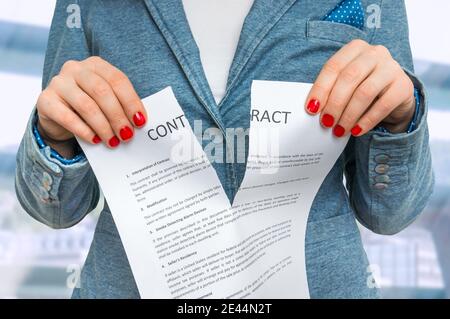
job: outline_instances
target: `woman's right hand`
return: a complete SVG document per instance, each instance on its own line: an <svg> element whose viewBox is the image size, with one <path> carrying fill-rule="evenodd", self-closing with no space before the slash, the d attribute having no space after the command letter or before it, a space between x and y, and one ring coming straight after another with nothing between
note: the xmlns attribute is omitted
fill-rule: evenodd
<svg viewBox="0 0 450 319"><path fill-rule="evenodd" d="M99 57L91 57L81 61L67 61L63 66L60 73L53 78L46 89L40 94L37 104L38 120L38 128L44 139L51 147L59 147L63 156L68 154L65 143L73 140L74 135L89 143L97 144L103 141L108 147L113 148L117 147L121 141L129 141L134 136L134 127L140 128L145 124L147 117L145 109L131 82L123 72Z"/></svg>

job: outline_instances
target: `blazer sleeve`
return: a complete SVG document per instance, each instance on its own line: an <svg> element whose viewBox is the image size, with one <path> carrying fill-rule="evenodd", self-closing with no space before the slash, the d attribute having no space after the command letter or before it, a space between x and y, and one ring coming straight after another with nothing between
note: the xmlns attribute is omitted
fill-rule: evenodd
<svg viewBox="0 0 450 319"><path fill-rule="evenodd" d="M36 113L35 108L31 115L17 154L17 158L15 186L18 199L24 209L35 219L53 228L67 228L77 223L89 212L94 209L99 201L100 193L98 183L89 164L86 159L71 165L65 165L50 156L50 148L39 149L32 131ZM51 79L58 73L64 63L69 60L81 60L90 56L89 37L85 32L83 25L77 25L76 15L80 8L82 13L88 9L87 4L72 0L60 0L57 1L50 31L43 73L42 88L46 87Z"/></svg>
<svg viewBox="0 0 450 319"><path fill-rule="evenodd" d="M373 131L359 138L352 138L345 152L346 162L345 175L351 203L357 218L364 226L379 234L395 234L411 224L423 210L432 192L434 184L434 178L429 143L429 136L427 122L427 97L422 83L415 75L409 41L409 33L405 6L404 1L382 0L379 5L380 11L380 24L373 30L371 44L385 46L404 69L420 93L420 111L416 128L413 132L397 134L384 133Z"/></svg>

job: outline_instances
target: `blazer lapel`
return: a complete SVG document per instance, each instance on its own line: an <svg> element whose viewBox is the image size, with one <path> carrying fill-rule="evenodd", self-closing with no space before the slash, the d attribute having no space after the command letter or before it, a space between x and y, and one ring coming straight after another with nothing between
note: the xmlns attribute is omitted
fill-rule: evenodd
<svg viewBox="0 0 450 319"><path fill-rule="evenodd" d="M255 0L251 10L245 20L235 55L230 70L227 82L227 90L224 98L220 104L224 103L229 93L233 88L234 84L239 80L239 75L247 63L257 46L272 28L286 12L297 0Z"/></svg>
<svg viewBox="0 0 450 319"><path fill-rule="evenodd" d="M192 34L185 14L181 0L165 0L161 1L153 0L144 0L149 12L163 35L183 70L189 82L197 97L221 130L225 132L220 114L204 73L201 62L199 51Z"/></svg>
<svg viewBox="0 0 450 319"><path fill-rule="evenodd" d="M191 32L183 7L181 0L144 0L151 15L178 60L196 95L221 130L225 133L221 115L205 76L200 57L199 50ZM230 91L238 80L241 72L260 42L284 14L297 0L254 0L254 4L246 18L241 33L237 49L228 75L226 94L220 104L225 102Z"/></svg>

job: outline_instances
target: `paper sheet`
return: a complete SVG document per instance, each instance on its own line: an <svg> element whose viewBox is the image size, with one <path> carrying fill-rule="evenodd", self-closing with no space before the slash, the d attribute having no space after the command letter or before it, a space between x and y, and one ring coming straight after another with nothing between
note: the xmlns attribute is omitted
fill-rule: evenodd
<svg viewBox="0 0 450 319"><path fill-rule="evenodd" d="M208 158L198 142L171 89L167 88L143 100L149 116L148 122L144 128L137 130L133 140L113 150L80 142L96 175L112 213L126 251L140 294L142 298L309 298L305 261L305 236L307 219L312 202L321 184L343 150L348 139L335 139L330 131L322 128L317 118L307 115L303 106L311 85L302 83L254 81L251 94L251 124L249 136L249 153L246 174L232 207Z"/></svg>

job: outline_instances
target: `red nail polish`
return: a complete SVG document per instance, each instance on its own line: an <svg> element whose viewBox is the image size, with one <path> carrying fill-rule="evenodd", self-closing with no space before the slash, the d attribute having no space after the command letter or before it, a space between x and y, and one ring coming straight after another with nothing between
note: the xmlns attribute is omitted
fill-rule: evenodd
<svg viewBox="0 0 450 319"><path fill-rule="evenodd" d="M308 111L314 114L317 113L320 107L320 101L316 99L311 99L308 104L307 107Z"/></svg>
<svg viewBox="0 0 450 319"><path fill-rule="evenodd" d="M322 118L322 123L325 127L329 128L333 126L334 122L334 117L332 115L328 114L324 114Z"/></svg>
<svg viewBox="0 0 450 319"><path fill-rule="evenodd" d="M353 127L351 131L351 132L353 136L357 136L362 132L362 128L358 125L357 125Z"/></svg>
<svg viewBox="0 0 450 319"><path fill-rule="evenodd" d="M146 122L145 116L140 112L137 112L133 117L133 121L136 126L138 127L143 126Z"/></svg>
<svg viewBox="0 0 450 319"><path fill-rule="evenodd" d="M124 141L132 138L134 134L132 129L130 127L126 126L120 130L120 136Z"/></svg>
<svg viewBox="0 0 450 319"><path fill-rule="evenodd" d="M115 136L111 138L108 143L111 147L116 147L120 144L120 140Z"/></svg>
<svg viewBox="0 0 450 319"><path fill-rule="evenodd" d="M102 141L100 137L97 135L95 135L92 140L92 141L94 144L98 144Z"/></svg>
<svg viewBox="0 0 450 319"><path fill-rule="evenodd" d="M337 137L342 137L345 133L345 129L340 125L336 125L333 130L333 134Z"/></svg>

